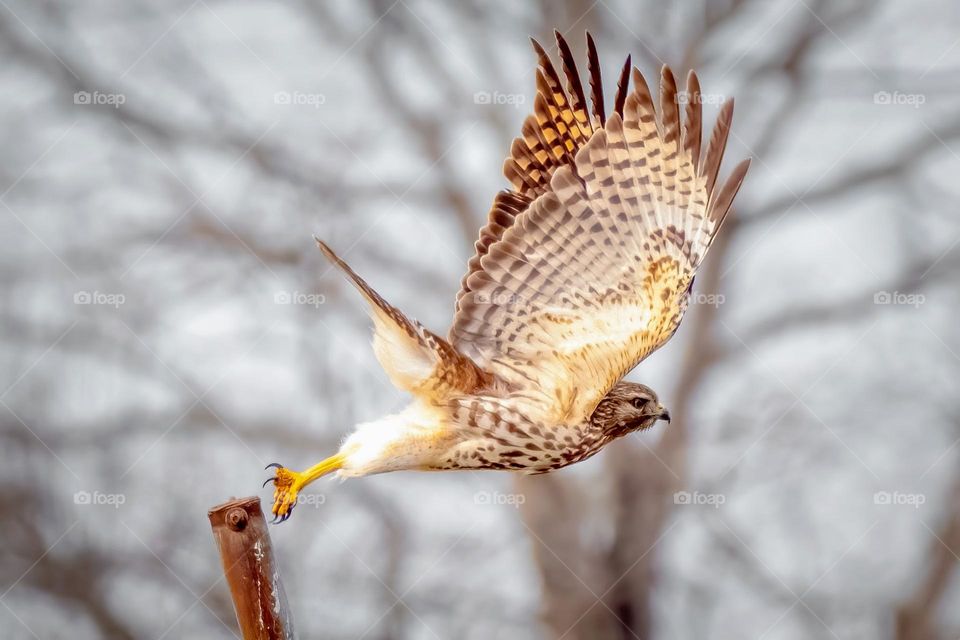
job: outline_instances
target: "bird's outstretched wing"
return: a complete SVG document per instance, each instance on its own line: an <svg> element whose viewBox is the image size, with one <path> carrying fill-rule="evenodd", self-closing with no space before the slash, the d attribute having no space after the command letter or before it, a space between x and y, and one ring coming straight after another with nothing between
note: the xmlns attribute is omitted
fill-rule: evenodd
<svg viewBox="0 0 960 640"><path fill-rule="evenodd" d="M634 366L674 335L685 309L693 278L743 179L749 162L741 162L722 186L716 181L732 118L732 100L722 106L705 154L701 157L701 99L696 74L688 77L683 123L674 75L667 66L661 71L659 115L643 77L633 68L633 90L628 92L623 73L612 113L604 122L599 72L592 40L588 44L593 105L591 118L569 48L557 34L567 85L566 93L541 46L534 44L540 58L534 114L524 123L524 137L515 141L504 170L516 190L498 195L463 284L449 338L455 348L529 398L532 412L546 423L576 423L587 419L603 396Z"/></svg>

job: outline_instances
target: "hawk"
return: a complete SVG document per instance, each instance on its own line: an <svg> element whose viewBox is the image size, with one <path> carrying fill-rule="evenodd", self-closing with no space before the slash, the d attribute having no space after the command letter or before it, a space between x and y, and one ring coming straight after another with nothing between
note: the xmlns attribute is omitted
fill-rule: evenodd
<svg viewBox="0 0 960 640"><path fill-rule="evenodd" d="M733 100L722 105L705 151L701 154L702 100L697 75L691 71L682 94L669 67L661 68L658 107L645 81L628 56L619 76L611 112L607 115L594 39L587 33L589 104L568 43L556 32L562 77L539 42L532 40L538 59L534 107L502 168L512 187L496 196L457 295L453 325L444 339L392 307L321 240L316 241L324 256L341 269L367 302L374 326L373 348L394 385L412 394L412 402L399 413L358 425L336 454L299 473L274 462L274 523L288 519L302 487L329 473L352 477L402 470L502 469L531 474L548 472L587 459L613 440L671 418L651 388L621 378L673 336L687 307L694 276L725 217L748 169L749 159L738 164L724 183L717 179L732 120Z"/></svg>

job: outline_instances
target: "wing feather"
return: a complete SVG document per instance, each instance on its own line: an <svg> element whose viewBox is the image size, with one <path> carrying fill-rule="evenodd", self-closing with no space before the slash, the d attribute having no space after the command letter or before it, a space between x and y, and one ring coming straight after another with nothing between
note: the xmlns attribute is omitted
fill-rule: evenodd
<svg viewBox="0 0 960 640"><path fill-rule="evenodd" d="M573 54L568 44L559 31L554 31L561 57L562 67L567 80L567 88L573 112L581 135L589 138L593 131L588 112L586 107L587 103Z"/></svg>
<svg viewBox="0 0 960 640"><path fill-rule="evenodd" d="M621 70L617 85L617 90L614 102L614 112L623 117L625 100L629 91L629 76L631 68L631 57L629 54Z"/></svg>
<svg viewBox="0 0 960 640"><path fill-rule="evenodd" d="M695 72L692 70L688 73L687 80L685 112L683 134L683 145L685 152L691 157L695 171L699 165L702 130L702 112L699 80Z"/></svg>
<svg viewBox="0 0 960 640"><path fill-rule="evenodd" d="M603 126L606 120L604 102L602 80L598 54L595 43L591 35L587 33L588 66L592 108L595 129Z"/></svg>
<svg viewBox="0 0 960 640"><path fill-rule="evenodd" d="M706 179L706 193L712 195L719 171L720 165L725 149L732 119L734 101L730 99L724 103L719 113L700 168L700 172Z"/></svg>

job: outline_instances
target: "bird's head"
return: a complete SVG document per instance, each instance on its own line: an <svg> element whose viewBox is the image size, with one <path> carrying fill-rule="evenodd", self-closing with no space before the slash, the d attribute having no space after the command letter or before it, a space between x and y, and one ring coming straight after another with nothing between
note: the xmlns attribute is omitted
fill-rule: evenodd
<svg viewBox="0 0 960 640"><path fill-rule="evenodd" d="M635 431L648 429L660 419L670 422L670 414L659 402L656 393L645 385L621 381L611 389L599 404L592 415L591 422L604 430L604 434L612 439Z"/></svg>

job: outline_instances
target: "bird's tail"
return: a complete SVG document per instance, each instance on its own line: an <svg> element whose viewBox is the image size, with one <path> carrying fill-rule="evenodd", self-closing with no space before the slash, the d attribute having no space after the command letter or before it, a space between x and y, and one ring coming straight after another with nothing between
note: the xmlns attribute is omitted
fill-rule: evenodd
<svg viewBox="0 0 960 640"><path fill-rule="evenodd" d="M399 388L417 394L426 394L434 397L448 395L452 390L469 391L484 383L489 376L444 340L405 315L398 309L387 302L323 241L314 237L321 251L335 265L343 271L369 304L369 310L375 326L373 347L377 358L393 383Z"/></svg>

